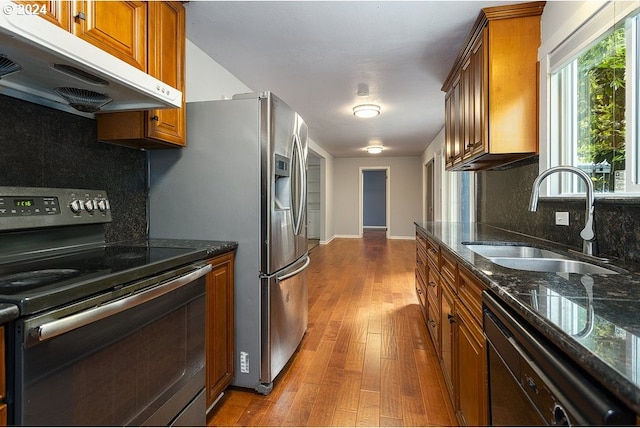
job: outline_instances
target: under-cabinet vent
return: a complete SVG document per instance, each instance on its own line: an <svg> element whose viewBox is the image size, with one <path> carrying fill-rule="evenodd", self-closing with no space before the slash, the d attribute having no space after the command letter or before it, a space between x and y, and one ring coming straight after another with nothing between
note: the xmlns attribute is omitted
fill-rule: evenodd
<svg viewBox="0 0 640 428"><path fill-rule="evenodd" d="M0 78L2 78L9 75L19 71L23 68L17 63L8 58L7 56L0 54Z"/></svg>
<svg viewBox="0 0 640 428"><path fill-rule="evenodd" d="M104 94L84 89L66 87L54 88L54 92L66 100L69 104L71 106L77 110L82 112L93 113L99 111L101 107L112 101L110 97Z"/></svg>

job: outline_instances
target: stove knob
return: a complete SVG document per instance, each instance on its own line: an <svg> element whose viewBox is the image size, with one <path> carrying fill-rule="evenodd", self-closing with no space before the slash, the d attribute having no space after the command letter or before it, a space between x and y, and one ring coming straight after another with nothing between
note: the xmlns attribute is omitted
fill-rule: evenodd
<svg viewBox="0 0 640 428"><path fill-rule="evenodd" d="M70 208L71 210L74 214L78 214L83 210L84 206L84 205L83 201L79 200L73 200L70 204Z"/></svg>
<svg viewBox="0 0 640 428"><path fill-rule="evenodd" d="M100 211L100 212L105 213L110 208L108 200L104 199L102 199L97 202L97 206Z"/></svg>
<svg viewBox="0 0 640 428"><path fill-rule="evenodd" d="M85 204L85 210L89 213L93 213L93 212L96 208L96 201L94 200L86 200L84 206Z"/></svg>

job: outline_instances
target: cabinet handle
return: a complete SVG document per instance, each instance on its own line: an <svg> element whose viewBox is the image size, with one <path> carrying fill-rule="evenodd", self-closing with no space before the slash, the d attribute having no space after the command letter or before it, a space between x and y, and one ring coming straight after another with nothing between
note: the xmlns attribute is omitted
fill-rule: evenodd
<svg viewBox="0 0 640 428"><path fill-rule="evenodd" d="M454 324L455 322L455 318L453 314L447 314L447 317L450 324Z"/></svg>
<svg viewBox="0 0 640 428"><path fill-rule="evenodd" d="M157 115L155 115L151 117L150 120L153 121L154 121L158 122L159 120L159 116Z"/></svg>
<svg viewBox="0 0 640 428"><path fill-rule="evenodd" d="M86 20L86 16L84 12L79 12L75 17L75 19L82 20Z"/></svg>
<svg viewBox="0 0 640 428"><path fill-rule="evenodd" d="M433 281L429 281L428 284L430 286L433 288L437 287L436 286L436 283Z"/></svg>
<svg viewBox="0 0 640 428"><path fill-rule="evenodd" d="M435 328L436 326L436 324L434 320L429 320L429 323L432 328Z"/></svg>

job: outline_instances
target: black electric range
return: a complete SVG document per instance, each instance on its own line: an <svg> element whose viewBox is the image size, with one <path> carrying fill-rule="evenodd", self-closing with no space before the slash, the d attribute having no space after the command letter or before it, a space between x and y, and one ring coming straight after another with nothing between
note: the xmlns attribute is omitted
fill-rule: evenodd
<svg viewBox="0 0 640 428"><path fill-rule="evenodd" d="M70 303L164 271L170 270L205 258L206 252L201 249L152 246L145 242L105 244L103 224L111 221L111 208L105 192L90 190L0 187L0 302L18 305L21 317Z"/></svg>
<svg viewBox="0 0 640 428"><path fill-rule="evenodd" d="M208 250L157 245L149 241L105 243L105 223L111 222L111 207L105 191L92 190L0 187L0 302L17 305L19 316L4 326L7 362L7 391L6 400L9 425L54 426L162 426L181 425L200 426L206 424L205 376L206 278L212 267L206 264Z"/></svg>

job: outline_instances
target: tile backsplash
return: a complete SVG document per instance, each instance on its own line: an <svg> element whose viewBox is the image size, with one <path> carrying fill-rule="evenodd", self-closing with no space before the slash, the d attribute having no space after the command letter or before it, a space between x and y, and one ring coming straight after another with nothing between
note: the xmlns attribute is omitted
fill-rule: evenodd
<svg viewBox="0 0 640 428"><path fill-rule="evenodd" d="M2 153L0 157L0 186L18 186L101 189L107 191L112 207L112 222L104 227L108 242L144 238L146 234L146 208L147 168L145 152L98 142L96 138L96 124L95 120L52 109L6 96L0 94L0 146Z"/></svg>
<svg viewBox="0 0 640 428"><path fill-rule="evenodd" d="M533 182L538 174L538 162L536 157L533 161L527 161L511 168L499 171L489 171L477 173L478 197L478 222L488 224L532 236L564 244L578 250L582 250L582 241L579 235L585 223L585 198L565 199L540 198L537 212L529 212L528 207ZM640 199L598 199L596 193L595 214L599 251L603 255L636 261L640 261ZM569 212L570 226L555 226L555 213L559 211Z"/></svg>

